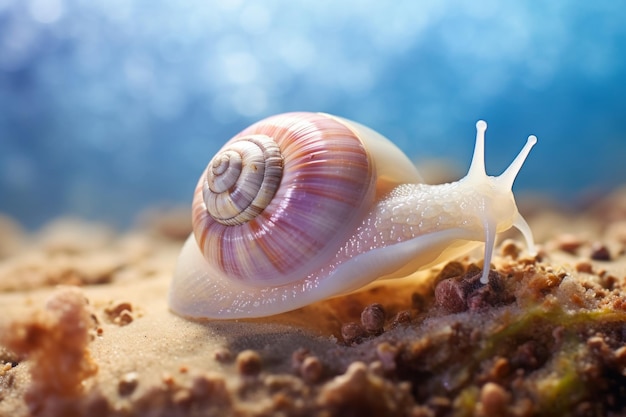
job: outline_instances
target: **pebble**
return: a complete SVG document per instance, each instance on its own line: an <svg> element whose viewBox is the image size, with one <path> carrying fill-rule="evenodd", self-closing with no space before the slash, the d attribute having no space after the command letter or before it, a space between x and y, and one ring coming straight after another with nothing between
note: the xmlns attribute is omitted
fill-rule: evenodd
<svg viewBox="0 0 626 417"><path fill-rule="evenodd" d="M238 371L240 375L245 376L255 376L259 374L261 370L262 366L261 357L256 351L252 350L244 350L237 355L236 362L236 366Z"/></svg>
<svg viewBox="0 0 626 417"><path fill-rule="evenodd" d="M481 388L480 399L483 410L483 414L489 416L501 416L506 415L506 410L507 406L510 401L510 394L501 386L492 382L488 382Z"/></svg>
<svg viewBox="0 0 626 417"><path fill-rule="evenodd" d="M317 357L313 356L309 356L305 358L300 367L300 375L302 376L303 380L309 383L313 383L318 382L321 378L323 374L323 366L321 362Z"/></svg>
<svg viewBox="0 0 626 417"><path fill-rule="evenodd" d="M233 355L231 351L226 348L222 348L217 350L214 352L214 359L219 362L222 363L230 362L233 358Z"/></svg>
<svg viewBox="0 0 626 417"><path fill-rule="evenodd" d="M361 322L365 330L371 334L382 334L386 316L385 311L382 305L377 303L373 303L375 304L368 305L363 311L361 315Z"/></svg>
<svg viewBox="0 0 626 417"><path fill-rule="evenodd" d="M449 278L455 277L459 277L465 273L465 269L464 265L460 262L457 261L453 261L446 264L438 275L436 280L438 281Z"/></svg>
<svg viewBox="0 0 626 417"><path fill-rule="evenodd" d="M120 396L127 396L133 393L138 385L138 376L137 372L127 372L118 383L118 392Z"/></svg>
<svg viewBox="0 0 626 417"><path fill-rule="evenodd" d="M124 326L129 324L133 322L134 318L133 313L132 315L133 307L130 302L120 301L116 302L112 302L111 305L104 310L105 313L112 322L120 326Z"/></svg>
<svg viewBox="0 0 626 417"><path fill-rule="evenodd" d="M389 327L392 329L400 325L406 325L410 324L411 320L411 312L408 310L403 310L399 312L391 319L391 321Z"/></svg>
<svg viewBox="0 0 626 417"><path fill-rule="evenodd" d="M208 372L208 373L197 376L192 380L190 391L193 397L203 400L209 400L215 404L227 404L231 401L227 386L223 376L218 373Z"/></svg>
<svg viewBox="0 0 626 417"><path fill-rule="evenodd" d="M497 357L494 361L492 366L489 372L489 377L498 380L502 380L511 372L511 367L508 359L503 357Z"/></svg>
<svg viewBox="0 0 626 417"><path fill-rule="evenodd" d="M435 288L435 298L436 304L440 306L450 313L458 313L467 310L466 297L459 281L454 278L448 278L439 282Z"/></svg>
<svg viewBox="0 0 626 417"><path fill-rule="evenodd" d="M503 242L501 246L500 251L503 256L507 256L514 260L517 259L521 251L520 248L515 241L511 239L508 239Z"/></svg>
<svg viewBox="0 0 626 417"><path fill-rule="evenodd" d="M173 375L172 375L168 372L164 372L162 376L162 382L169 387L173 387L175 385L176 381Z"/></svg>
<svg viewBox="0 0 626 417"><path fill-rule="evenodd" d="M582 245L584 243L582 239L575 235L571 234L563 234L558 237L557 242L558 248L563 251L571 254L576 255L578 250Z"/></svg>
<svg viewBox="0 0 626 417"><path fill-rule="evenodd" d="M295 373L299 371L301 366L304 361L310 354L310 353L309 349L302 347L300 347L293 352L291 358L291 365L292 369Z"/></svg>
<svg viewBox="0 0 626 417"><path fill-rule="evenodd" d="M610 261L611 259L611 255L607 247L604 245L600 243L597 242L592 245L591 259L599 261Z"/></svg>
<svg viewBox="0 0 626 417"><path fill-rule="evenodd" d="M13 368L11 363L3 363L5 364L0 364L0 377L3 377L6 373L8 371Z"/></svg>
<svg viewBox="0 0 626 417"><path fill-rule="evenodd" d="M396 368L396 358L399 352L397 347L392 345L388 342L384 342L376 345L376 352L377 356L381 363L384 370L387 371L394 371Z"/></svg>
<svg viewBox="0 0 626 417"><path fill-rule="evenodd" d="M593 273L593 265L588 261L580 261L575 264L575 268L577 272L589 273L589 274Z"/></svg>
<svg viewBox="0 0 626 417"><path fill-rule="evenodd" d="M341 331L342 337L346 344L351 344L360 343L366 335L366 331L361 324L354 322L350 322L342 325Z"/></svg>
<svg viewBox="0 0 626 417"><path fill-rule="evenodd" d="M309 383L313 383L319 381L323 373L323 366L320 360L315 356L306 348L301 347L292 352L291 362L291 366L294 371L301 376L303 380Z"/></svg>

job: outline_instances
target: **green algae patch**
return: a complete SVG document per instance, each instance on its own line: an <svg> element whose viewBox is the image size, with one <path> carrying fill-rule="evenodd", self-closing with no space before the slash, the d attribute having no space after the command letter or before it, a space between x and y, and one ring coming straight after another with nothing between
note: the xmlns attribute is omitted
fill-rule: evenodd
<svg viewBox="0 0 626 417"><path fill-rule="evenodd" d="M626 313L605 308L591 309L572 309L555 302L545 302L525 309L515 306L508 306L478 313L467 313L429 318L422 323L422 334L405 347L400 368L407 370L403 376L414 384L418 399L422 392L452 398L451 407L454 416L483 415L485 408L483 402L490 398L484 388L489 384L494 385L506 402L505 415L565 415L571 410L603 394L607 384L593 382L611 376L617 384L626 382L625 373L619 366L614 353L623 346L626 327ZM624 399L617 399L617 403L623 403Z"/></svg>
<svg viewBox="0 0 626 417"><path fill-rule="evenodd" d="M547 365L545 369L530 378L534 383L534 394L536 398L540 414L553 416L558 415L562 415L572 408L572 404L577 404L589 396L589 391L583 379L583 371L580 367L580 360L584 357L586 353L584 349L581 350L577 345L572 344L560 352Z"/></svg>

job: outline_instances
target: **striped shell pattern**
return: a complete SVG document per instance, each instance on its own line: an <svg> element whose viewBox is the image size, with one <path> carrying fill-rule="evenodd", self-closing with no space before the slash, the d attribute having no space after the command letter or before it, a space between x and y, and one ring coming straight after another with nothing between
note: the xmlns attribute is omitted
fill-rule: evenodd
<svg viewBox="0 0 626 417"><path fill-rule="evenodd" d="M265 119L247 128L230 140L209 163L196 188L193 204L193 227L196 240L208 262L227 276L253 286L282 285L300 279L318 267L319 263L332 256L366 211L370 209L376 191L375 166L357 132L341 120L328 115L311 113L287 113Z"/></svg>

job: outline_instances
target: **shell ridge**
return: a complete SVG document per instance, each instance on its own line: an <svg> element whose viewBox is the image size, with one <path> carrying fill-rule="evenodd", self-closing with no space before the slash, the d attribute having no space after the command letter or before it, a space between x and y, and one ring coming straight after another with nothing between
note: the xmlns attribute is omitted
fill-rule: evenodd
<svg viewBox="0 0 626 417"><path fill-rule="evenodd" d="M373 184L371 162L362 143L349 129L333 119L322 119L316 114L306 114L305 118L294 123L284 123L284 116L267 119L247 128L232 140L237 140L241 137L273 136L282 154L281 158L283 177L277 182L280 186L265 208L259 209L252 205L247 208L248 213L256 213L256 217L245 223L230 227L223 232L220 243L229 248L221 251L218 261L219 268L239 279L258 286L271 285L297 279L298 272L305 275L314 269L315 261L309 267L303 260L315 252L319 263L330 259L343 242L336 243L334 248L324 249L338 229L344 235L343 240L348 239L350 224L356 226L355 219L366 210L358 208L364 199L371 201ZM211 218L194 215L203 228L211 228ZM217 251L207 248L208 242L204 237L203 252L210 258L216 256ZM234 201L247 200L238 196L242 193L248 195L249 189L245 187L234 194ZM322 180L317 179L322 169L330 171L330 178ZM260 226L256 223L270 220L272 231ZM345 160L349 168L342 175L341 170ZM296 134L301 135L297 141L289 139ZM320 129L319 123L325 126L330 124L331 128ZM278 231L285 234L286 238L280 238ZM241 265L236 265L237 259L241 257ZM276 212L281 215L265 215ZM227 224L231 221L220 221Z"/></svg>

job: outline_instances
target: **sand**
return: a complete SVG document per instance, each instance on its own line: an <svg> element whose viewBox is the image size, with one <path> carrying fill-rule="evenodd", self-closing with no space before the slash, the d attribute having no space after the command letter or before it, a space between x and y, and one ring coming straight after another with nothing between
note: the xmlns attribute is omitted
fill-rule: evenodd
<svg viewBox="0 0 626 417"><path fill-rule="evenodd" d="M406 279L380 282L360 292L322 302L288 313L264 319L192 322L172 314L167 307L167 290L178 252L189 230L187 211L151 212L132 231L118 232L104 226L75 219L60 219L30 234L6 216L0 219L0 416L184 416L205 415L268 416L273 415L318 416L579 415L624 415L626 409L626 189L621 189L573 213L539 201L522 208L541 246L538 256L530 257L520 237L512 232L501 239L487 287L479 284L481 251Z"/></svg>

